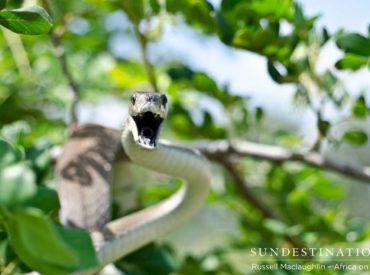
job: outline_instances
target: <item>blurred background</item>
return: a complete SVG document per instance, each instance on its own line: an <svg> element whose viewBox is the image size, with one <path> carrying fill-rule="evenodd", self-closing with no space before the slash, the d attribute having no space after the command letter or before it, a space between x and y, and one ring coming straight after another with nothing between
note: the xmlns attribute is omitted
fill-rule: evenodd
<svg viewBox="0 0 370 275"><path fill-rule="evenodd" d="M163 129L162 138L184 142L225 139L274 146L267 148L297 153L300 157L292 161L288 158L277 161L263 153L257 158L248 153L223 155L222 159L212 158L214 177L207 203L188 223L165 238L119 261L116 266L126 274L304 274L304 271L251 271L251 263L291 263L284 257L253 258L250 254L251 248L302 247L369 247L370 148L368 138L370 131L370 66L369 1L268 0L125 0L30 1L11 0L0 2L0 27L0 130L1 136L0 181L18 183L19 194L15 196L9 184L0 184L0 267L0 274L19 274L45 266L45 262L29 258L21 241L15 241L21 229L29 226L17 211L28 214L37 209L37 217L57 224L58 205L53 168L53 150L67 141L69 124L77 117L79 123L93 123L120 129L127 114L127 99L134 90L154 90L167 93L170 103L169 116ZM174 192L181 182L130 165L126 176L135 189L128 196L127 212L153 204ZM37 4L54 20L50 33L27 35L27 20L36 20L21 13L26 23L20 30L5 24L8 15L4 12ZM297 259L303 264L321 263L327 265L341 261L336 258L318 257ZM315 274L360 274L359 271L338 270L308 272ZM312 156L328 160L312 167L306 157ZM357 258L353 261L369 264L368 258Z"/></svg>

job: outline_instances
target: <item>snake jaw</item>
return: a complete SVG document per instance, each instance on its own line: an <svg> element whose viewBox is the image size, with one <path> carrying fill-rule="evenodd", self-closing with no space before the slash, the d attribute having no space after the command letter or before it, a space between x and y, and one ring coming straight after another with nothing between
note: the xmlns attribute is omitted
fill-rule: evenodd
<svg viewBox="0 0 370 275"><path fill-rule="evenodd" d="M142 149L153 150L157 148L158 139L161 126L167 114L167 98L164 94L149 92L136 92L132 94L129 106L129 118L130 127L127 128L131 130L135 143Z"/></svg>
<svg viewBox="0 0 370 275"><path fill-rule="evenodd" d="M132 117L136 130L133 134L134 134L134 139L137 144L144 149L152 150L156 149L160 130L162 123L164 119L159 115L149 111L141 113Z"/></svg>

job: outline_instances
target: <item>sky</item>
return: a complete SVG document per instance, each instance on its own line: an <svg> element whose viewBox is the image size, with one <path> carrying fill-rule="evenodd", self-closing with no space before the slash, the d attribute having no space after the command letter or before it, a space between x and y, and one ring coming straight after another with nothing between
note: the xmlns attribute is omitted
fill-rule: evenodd
<svg viewBox="0 0 370 275"><path fill-rule="evenodd" d="M370 23L369 10L370 12L370 2L367 0L358 0L354 1L342 0L337 1L333 0L300 0L307 14L313 15L316 14L321 14L322 16L319 22L319 25L327 26L329 30L333 32L340 28L344 28L350 31L354 31L359 32L366 34Z"/></svg>

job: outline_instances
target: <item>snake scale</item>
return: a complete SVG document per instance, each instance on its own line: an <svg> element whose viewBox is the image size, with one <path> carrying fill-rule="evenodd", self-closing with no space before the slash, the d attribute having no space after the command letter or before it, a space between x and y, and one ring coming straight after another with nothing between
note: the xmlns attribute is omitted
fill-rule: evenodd
<svg viewBox="0 0 370 275"><path fill-rule="evenodd" d="M149 92L135 92L131 97L129 107L128 117L121 133L96 125L88 125L80 126L63 148L63 153L57 163L56 170L58 194L61 204L60 219L65 225L88 229L91 235L101 267L122 257L163 236L189 219L202 205L208 193L211 176L209 163L200 153L194 150L159 140L159 135L162 124L167 115L167 99L164 94ZM132 162L148 169L185 180L182 186L174 195L152 206L110 222L111 186L113 164L116 160L117 152L123 148L128 157Z"/></svg>

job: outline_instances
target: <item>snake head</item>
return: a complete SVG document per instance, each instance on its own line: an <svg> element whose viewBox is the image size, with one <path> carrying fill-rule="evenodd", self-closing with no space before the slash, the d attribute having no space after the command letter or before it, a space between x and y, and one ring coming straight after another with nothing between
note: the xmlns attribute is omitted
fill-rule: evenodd
<svg viewBox="0 0 370 275"><path fill-rule="evenodd" d="M158 140L160 130L163 122L167 115L167 97L163 94L151 92L136 92L132 94L129 107L130 125L133 135L134 140L138 145L144 149L152 150L156 148Z"/></svg>

